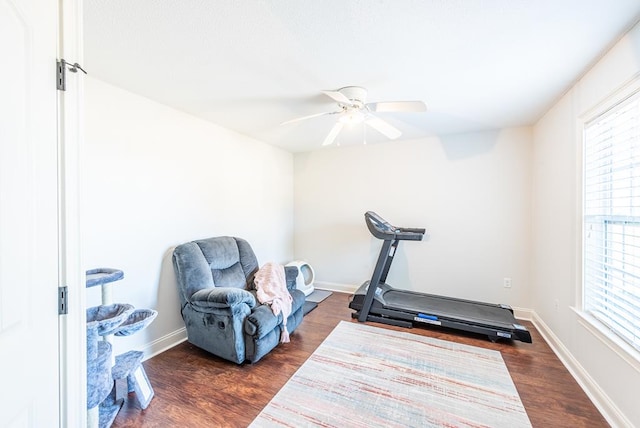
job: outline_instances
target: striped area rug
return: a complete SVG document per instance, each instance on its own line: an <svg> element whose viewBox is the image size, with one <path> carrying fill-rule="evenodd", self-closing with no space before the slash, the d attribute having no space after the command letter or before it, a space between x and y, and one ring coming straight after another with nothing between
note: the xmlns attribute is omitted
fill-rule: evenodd
<svg viewBox="0 0 640 428"><path fill-rule="evenodd" d="M499 352L371 326L342 321L269 403L252 423L251 427L501 427L532 427L503 360Z"/></svg>

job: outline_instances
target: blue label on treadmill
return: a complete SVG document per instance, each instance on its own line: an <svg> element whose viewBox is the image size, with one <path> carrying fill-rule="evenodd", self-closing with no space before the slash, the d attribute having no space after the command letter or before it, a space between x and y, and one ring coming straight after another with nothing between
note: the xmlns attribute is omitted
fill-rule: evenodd
<svg viewBox="0 0 640 428"><path fill-rule="evenodd" d="M378 297L382 294L382 290L381 288L377 288L375 292L375 293Z"/></svg>
<svg viewBox="0 0 640 428"><path fill-rule="evenodd" d="M511 338L511 334L506 332L498 331L497 334L499 337L510 338Z"/></svg>
<svg viewBox="0 0 640 428"><path fill-rule="evenodd" d="M421 318L432 320L437 320L438 318L437 316L420 313L418 313L417 316Z"/></svg>
<svg viewBox="0 0 640 428"><path fill-rule="evenodd" d="M441 324L441 322L437 320L430 319L424 318L418 317L420 316L415 316L414 319L414 321L423 323L435 325L440 326Z"/></svg>
<svg viewBox="0 0 640 428"><path fill-rule="evenodd" d="M519 324L513 324L514 328L516 328L516 329L525 331L528 329L524 326Z"/></svg>

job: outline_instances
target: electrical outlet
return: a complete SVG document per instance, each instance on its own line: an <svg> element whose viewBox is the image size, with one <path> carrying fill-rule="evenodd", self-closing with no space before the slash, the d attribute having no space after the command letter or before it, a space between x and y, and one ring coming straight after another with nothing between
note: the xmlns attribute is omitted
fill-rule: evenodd
<svg viewBox="0 0 640 428"><path fill-rule="evenodd" d="M512 286L512 279L510 278L504 278L503 283L504 288L511 288Z"/></svg>
<svg viewBox="0 0 640 428"><path fill-rule="evenodd" d="M557 299L555 299L554 303L554 307L556 311L559 311L559 300Z"/></svg>

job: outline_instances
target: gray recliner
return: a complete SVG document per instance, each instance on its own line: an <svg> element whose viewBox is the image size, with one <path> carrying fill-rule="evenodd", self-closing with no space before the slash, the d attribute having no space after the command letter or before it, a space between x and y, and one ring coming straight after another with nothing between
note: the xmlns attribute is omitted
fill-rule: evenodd
<svg viewBox="0 0 640 428"><path fill-rule="evenodd" d="M173 253L173 262L178 282L182 316L185 323L189 342L215 355L237 363L247 361L255 363L279 344L281 332L282 313L275 317L270 307L259 303L255 297L254 276L259 267L255 254L247 241L234 237L217 237L190 242L176 247ZM296 289L295 284L298 269L294 267L285 267L287 287L293 299L291 313L287 320L287 330L292 333L303 319L304 293Z"/></svg>

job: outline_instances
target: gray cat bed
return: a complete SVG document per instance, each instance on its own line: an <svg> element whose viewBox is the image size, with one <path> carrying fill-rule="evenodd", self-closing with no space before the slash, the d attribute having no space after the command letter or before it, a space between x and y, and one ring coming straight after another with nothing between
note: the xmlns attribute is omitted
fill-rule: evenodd
<svg viewBox="0 0 640 428"><path fill-rule="evenodd" d="M88 308L86 314L87 323L92 322L96 322L98 329L98 335L103 336L114 334L133 312L135 308L131 305L127 304L112 304L110 305L104 305Z"/></svg>
<svg viewBox="0 0 640 428"><path fill-rule="evenodd" d="M157 316L157 311L149 309L136 309L126 319L115 332L115 336L129 336L147 327Z"/></svg>

